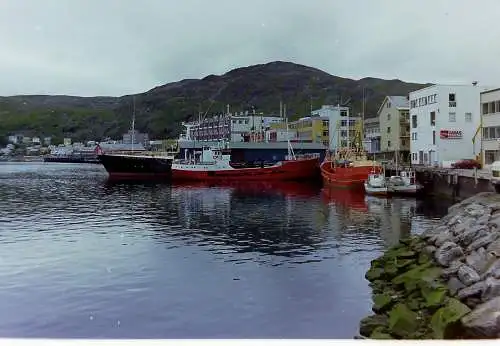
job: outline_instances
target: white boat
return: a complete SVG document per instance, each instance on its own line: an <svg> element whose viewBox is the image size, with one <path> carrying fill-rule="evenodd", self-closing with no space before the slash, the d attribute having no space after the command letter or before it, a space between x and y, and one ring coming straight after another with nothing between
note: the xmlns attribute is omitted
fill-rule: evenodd
<svg viewBox="0 0 500 346"><path fill-rule="evenodd" d="M368 175L368 179L364 182L364 186L366 194L371 195L384 196L388 194L388 186L387 188L385 173L383 172L381 173L371 173Z"/></svg>
<svg viewBox="0 0 500 346"><path fill-rule="evenodd" d="M387 183L388 191L390 194L401 195L415 195L422 191L423 186L416 181L415 171L411 169L407 170L399 171L398 175L392 176L389 179Z"/></svg>

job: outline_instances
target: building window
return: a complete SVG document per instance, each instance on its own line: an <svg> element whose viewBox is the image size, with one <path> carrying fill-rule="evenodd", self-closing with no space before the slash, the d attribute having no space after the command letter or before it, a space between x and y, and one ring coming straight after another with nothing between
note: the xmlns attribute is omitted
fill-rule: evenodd
<svg viewBox="0 0 500 346"><path fill-rule="evenodd" d="M386 143L388 143L388 148L391 148L391 141L390 140Z"/></svg>
<svg viewBox="0 0 500 346"><path fill-rule="evenodd" d="M323 130L323 136L325 136L325 137L329 135L329 133L326 129L324 132Z"/></svg>
<svg viewBox="0 0 500 346"><path fill-rule="evenodd" d="M456 107L456 98L455 93L450 93L449 96L449 107Z"/></svg>
<svg viewBox="0 0 500 346"><path fill-rule="evenodd" d="M417 140L417 132L413 132L412 134L411 132L411 139L415 141Z"/></svg>
<svg viewBox="0 0 500 346"><path fill-rule="evenodd" d="M433 141L433 145L437 144L436 143L436 131L433 131L432 134Z"/></svg>
<svg viewBox="0 0 500 346"><path fill-rule="evenodd" d="M342 120L341 122L341 126L343 127L347 126L347 121L346 120Z"/></svg>
<svg viewBox="0 0 500 346"><path fill-rule="evenodd" d="M387 121L390 121L391 119L391 115L389 114L387 114Z"/></svg>
<svg viewBox="0 0 500 346"><path fill-rule="evenodd" d="M456 122L456 113L452 112L450 112L449 115L449 122Z"/></svg>
<svg viewBox="0 0 500 346"><path fill-rule="evenodd" d="M465 122L472 122L472 113L468 112L466 113L465 114Z"/></svg>
<svg viewBox="0 0 500 346"><path fill-rule="evenodd" d="M482 106L482 113L483 115L488 114L488 103L483 103Z"/></svg>
<svg viewBox="0 0 500 346"><path fill-rule="evenodd" d="M430 112L430 124L431 126L435 126L435 112Z"/></svg>
<svg viewBox="0 0 500 346"><path fill-rule="evenodd" d="M496 162L496 158L498 151L494 150L485 150L485 164L492 164L495 160Z"/></svg>
<svg viewBox="0 0 500 346"><path fill-rule="evenodd" d="M391 133L391 127L387 127L387 133Z"/></svg>
<svg viewBox="0 0 500 346"><path fill-rule="evenodd" d="M404 139L402 139L401 142L402 147L405 147L406 145L406 140Z"/></svg>
<svg viewBox="0 0 500 346"><path fill-rule="evenodd" d="M387 102L387 108L390 108L391 107L391 103L389 102Z"/></svg>
<svg viewBox="0 0 500 346"><path fill-rule="evenodd" d="M412 128L417 128L417 117L416 115L412 115Z"/></svg>

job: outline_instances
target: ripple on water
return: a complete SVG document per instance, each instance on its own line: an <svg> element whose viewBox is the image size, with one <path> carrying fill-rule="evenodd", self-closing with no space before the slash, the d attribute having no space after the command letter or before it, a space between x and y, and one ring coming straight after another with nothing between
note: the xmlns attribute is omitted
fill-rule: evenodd
<svg viewBox="0 0 500 346"><path fill-rule="evenodd" d="M436 223L437 209L408 200L368 201L355 197L356 204L349 204L344 192L328 197L311 186L311 192L301 196L291 187L251 192L232 187L174 187L158 184L112 184L107 182L104 170L98 165L29 164L0 164L0 242L2 249L0 260L0 336L139 338L231 337L235 338L308 337L350 338L357 332L358 321L370 311L370 293L364 274L371 260L402 235L418 232Z"/></svg>

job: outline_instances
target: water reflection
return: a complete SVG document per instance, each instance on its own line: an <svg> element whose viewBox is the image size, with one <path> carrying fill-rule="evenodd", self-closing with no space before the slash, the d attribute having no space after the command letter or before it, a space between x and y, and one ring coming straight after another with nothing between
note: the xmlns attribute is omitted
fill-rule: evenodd
<svg viewBox="0 0 500 346"><path fill-rule="evenodd" d="M195 337L275 338L316 337L351 338L357 331L359 319L370 312L371 296L364 274L372 259L401 236L433 225L435 213L415 201L402 199L376 200L344 190L327 190L301 184L257 184L179 185L109 182L101 166L26 164L0 165L0 243L2 247L2 263L0 276L0 336L158 338Z"/></svg>

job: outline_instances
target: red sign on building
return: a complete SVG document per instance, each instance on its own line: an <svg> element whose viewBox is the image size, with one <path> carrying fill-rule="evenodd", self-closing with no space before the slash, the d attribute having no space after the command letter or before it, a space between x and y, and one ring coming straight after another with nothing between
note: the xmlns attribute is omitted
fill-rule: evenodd
<svg viewBox="0 0 500 346"><path fill-rule="evenodd" d="M440 138L443 139L461 139L463 136L463 132L460 130L442 130L444 129L440 130Z"/></svg>

